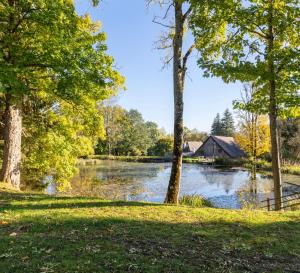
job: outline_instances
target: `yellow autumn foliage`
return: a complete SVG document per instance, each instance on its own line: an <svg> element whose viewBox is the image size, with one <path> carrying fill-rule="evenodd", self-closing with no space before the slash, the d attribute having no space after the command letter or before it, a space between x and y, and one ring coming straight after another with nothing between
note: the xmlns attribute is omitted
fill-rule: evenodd
<svg viewBox="0 0 300 273"><path fill-rule="evenodd" d="M235 136L236 140L243 150L247 152L250 157L258 157L263 154L270 152L270 131L267 116L256 116L252 119L241 121L239 131Z"/></svg>

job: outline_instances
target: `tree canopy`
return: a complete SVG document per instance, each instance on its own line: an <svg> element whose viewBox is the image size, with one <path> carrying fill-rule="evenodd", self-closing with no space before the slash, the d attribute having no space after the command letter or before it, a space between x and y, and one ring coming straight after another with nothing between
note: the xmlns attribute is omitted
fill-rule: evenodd
<svg viewBox="0 0 300 273"><path fill-rule="evenodd" d="M76 14L73 1L68 0L58 1L35 0L31 1L19 1L11 0L1 3L0 16L1 20L0 29L0 86L1 98L5 105L14 109L19 109L24 127L23 151L24 155L22 164L24 170L34 170L42 175L49 174L54 175L59 182L66 182L74 172L74 164L77 157L92 148L92 140L95 136L103 134L102 120L97 117L97 103L113 94L122 86L124 79L113 67L113 58L106 53L105 34L101 31L99 22L93 22L89 16L80 16ZM11 156L17 152L10 149L6 149ZM4 127L11 126L8 122L4 122ZM8 138L5 143L10 143ZM3 169L8 167L4 164ZM16 137L12 134L10 138Z"/></svg>

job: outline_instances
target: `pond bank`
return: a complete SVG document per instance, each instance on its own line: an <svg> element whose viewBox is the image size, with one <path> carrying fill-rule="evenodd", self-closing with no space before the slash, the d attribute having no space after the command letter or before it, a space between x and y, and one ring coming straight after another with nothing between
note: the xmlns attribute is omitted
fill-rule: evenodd
<svg viewBox="0 0 300 273"><path fill-rule="evenodd" d="M90 198L50 197L46 195L0 190L1 207L0 212L0 251L1 255L0 272L12 272L16 273L33 272L164 272L184 273L182 272L296 272L300 263L300 211L282 213L258 211L203 208L193 208L185 206L171 206L160 204L136 202L116 202Z"/></svg>
<svg viewBox="0 0 300 273"><path fill-rule="evenodd" d="M128 162L153 163L165 163L172 162L172 157L141 156L115 156L97 155L93 155L86 158L82 158L78 160L78 165L96 165L102 162L98 160L112 160ZM251 170L252 166L250 161L246 159L231 160L229 159L219 159L215 160L211 159L196 157L183 157L183 163L188 164L193 164L212 165L215 167L240 167L246 170ZM282 165L282 173L285 174L300 175L300 165ZM258 160L257 165L257 171L262 171L271 172L272 168L271 163L263 160Z"/></svg>
<svg viewBox="0 0 300 273"><path fill-rule="evenodd" d="M84 162L97 164L95 163L99 162L96 160L112 160L128 162L150 163L167 163L172 162L172 158L170 157L166 157L146 156L116 156L96 155L92 155L94 156L89 156L86 158L79 159L79 164L84 164ZM211 159L200 158L184 157L183 159L183 163L196 163L209 165L207 164L213 164L214 161Z"/></svg>

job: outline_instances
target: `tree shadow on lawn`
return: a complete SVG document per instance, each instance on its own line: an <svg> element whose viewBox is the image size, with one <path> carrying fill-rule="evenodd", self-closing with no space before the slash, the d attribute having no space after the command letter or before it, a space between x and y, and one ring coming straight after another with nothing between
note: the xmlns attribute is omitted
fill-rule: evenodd
<svg viewBox="0 0 300 273"><path fill-rule="evenodd" d="M161 206L164 204L156 203L139 202L131 201L112 201L102 200L98 198L88 197L82 197L50 196L43 194L36 194L14 193L0 193L0 212L7 209L14 211L15 210L32 210L55 209L87 208L114 207L132 207L157 206ZM19 203L13 204L12 201L24 201L23 203ZM29 203L31 202L38 202L36 203Z"/></svg>
<svg viewBox="0 0 300 273"><path fill-rule="evenodd" d="M127 217L64 218L56 214L50 215L45 218L38 216L33 216L0 229L0 272L10 273L37 272L149 272L155 273L160 272L227 272L258 272L299 272L300 258L299 240L300 236L300 223L296 221L279 222L262 224L251 224L247 222L229 222L224 220L186 223L173 223L161 221L131 219Z"/></svg>

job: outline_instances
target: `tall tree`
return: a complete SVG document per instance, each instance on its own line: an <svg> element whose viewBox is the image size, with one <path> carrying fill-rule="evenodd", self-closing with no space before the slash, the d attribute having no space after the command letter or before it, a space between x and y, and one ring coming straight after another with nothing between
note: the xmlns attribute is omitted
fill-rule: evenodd
<svg viewBox="0 0 300 273"><path fill-rule="evenodd" d="M73 1L66 0L60 1L56 0L52 1L41 0L23 1L10 0L2 2L0 12L0 84L1 98L5 105L4 124L4 155L1 176L1 180L11 184L18 189L20 185L21 157L22 119L24 114L23 107L32 103L38 102L40 96L47 99L47 105L51 104L55 112L59 113L61 105L61 100L76 105L81 105L106 98L118 84L124 80L112 68L113 59L105 53L106 47L104 43L105 36L99 29L98 24L92 22L89 16L80 17L76 14ZM46 111L42 107L39 111Z"/></svg>
<svg viewBox="0 0 300 273"><path fill-rule="evenodd" d="M211 24L218 22L223 28L222 33L207 43L201 41L197 45L202 57L199 61L199 65L204 69L207 76L212 75L221 77L227 82L239 80L243 82L248 81L255 81L260 91L256 96L260 102L259 107L265 109L269 116L270 122L272 164L274 185L275 205L276 210L281 210L282 188L280 157L278 134L278 116L288 108L298 106L300 99L298 93L300 81L300 75L299 71L300 57L299 51L300 35L299 29L300 25L299 17L300 15L299 0L277 0L239 1L229 0L227 1L210 1L210 12L203 16L201 1L192 1L195 9L193 22L194 36L199 37L211 34Z"/></svg>
<svg viewBox="0 0 300 273"><path fill-rule="evenodd" d="M195 47L194 44L190 46L186 52L184 52L184 35L192 10L187 0L172 0L168 1L156 1L166 8L166 13L163 19L167 19L170 12L174 12L173 15L174 25L169 25L155 20L155 22L170 29L166 36L162 38L160 48L164 49L168 48L172 48L171 58L167 59L167 63L173 61L173 85L174 107L174 135L173 156L171 173L167 192L165 200L165 203L177 204L178 202L180 186L182 165L183 143L184 128L183 119L183 110L184 106L183 99L184 86L186 75L188 59ZM154 1L149 0L148 3L152 2Z"/></svg>
<svg viewBox="0 0 300 273"><path fill-rule="evenodd" d="M257 91L254 83L250 84L245 84L241 96L241 100L237 101L234 101L234 105L235 109L238 109L238 130L235 136L235 138L243 150L247 153L250 158L252 165L252 180L256 180L257 158L262 155L270 152L270 133L268 121L266 115L261 115L258 109L258 106L256 105L255 96Z"/></svg>
<svg viewBox="0 0 300 273"><path fill-rule="evenodd" d="M221 121L221 127L222 127L221 131L223 136L234 136L235 129L234 124L233 116L229 109L226 109L223 115L223 117Z"/></svg>
<svg viewBox="0 0 300 273"><path fill-rule="evenodd" d="M222 135L222 124L219 112L214 119L211 129L211 135Z"/></svg>

